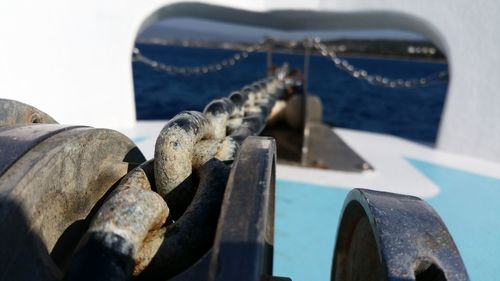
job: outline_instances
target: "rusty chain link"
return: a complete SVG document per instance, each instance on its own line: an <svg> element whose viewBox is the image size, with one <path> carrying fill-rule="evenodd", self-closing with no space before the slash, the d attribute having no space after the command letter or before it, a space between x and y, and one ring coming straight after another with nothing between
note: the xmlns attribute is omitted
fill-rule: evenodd
<svg viewBox="0 0 500 281"><path fill-rule="evenodd" d="M227 98L215 100L208 104L203 113L195 112L184 112L171 119L161 132L156 143L155 152L155 175L159 193L164 196L183 181L192 173L191 167L197 168L213 157L223 161L232 160L238 147L246 136L260 133L270 112L279 92L281 81L276 78L272 78L255 83L239 92L234 92Z"/></svg>
<svg viewBox="0 0 500 281"><path fill-rule="evenodd" d="M284 66L277 71L275 76L263 79L230 94L228 98L217 99L208 104L202 112L190 111L182 112L171 119L161 131L156 143L154 160L145 162L127 174L114 191L110 194L93 219L85 237L86 241L92 241L122 256L129 256L133 261L128 274L137 276L144 271L146 276L153 275L158 271L181 269L186 260L191 261L186 249L179 249L187 240L191 246L199 244L200 236L197 223L202 224L210 221L217 217L217 212L210 210L215 204L219 207L228 173L222 161L234 160L238 149L246 137L260 134L275 102L283 92L288 67ZM191 193L184 203L172 200L179 193ZM195 173L199 173L198 183L190 182L187 186L185 182ZM219 185L216 198L209 199L214 188ZM174 214L171 209L183 209ZM211 159L220 160L210 164ZM201 211L195 208L209 208Z"/></svg>

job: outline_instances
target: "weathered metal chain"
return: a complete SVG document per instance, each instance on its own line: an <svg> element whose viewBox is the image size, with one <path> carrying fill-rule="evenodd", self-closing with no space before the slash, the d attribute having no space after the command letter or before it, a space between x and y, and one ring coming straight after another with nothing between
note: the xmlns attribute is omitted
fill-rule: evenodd
<svg viewBox="0 0 500 281"><path fill-rule="evenodd" d="M234 92L227 98L215 100L208 104L203 113L195 112L184 112L171 119L160 133L155 147L155 165L155 175L159 193L164 196L183 181L192 173L191 167L199 167L214 156L220 160L231 160L243 139L250 135L258 134L263 128L276 99L282 82L276 77L259 81L248 87L244 87L241 92Z"/></svg>
<svg viewBox="0 0 500 281"><path fill-rule="evenodd" d="M176 75L197 75L210 73L219 71L229 67L233 66L237 63L242 61L249 57L250 54L255 52L261 49L263 45L262 43L259 43L246 47L245 50L235 54L228 58L224 59L219 62L211 64L192 67L181 67L162 63L156 60L154 60L142 54L138 48L134 48L133 53L133 60L143 63L157 70Z"/></svg>
<svg viewBox="0 0 500 281"><path fill-rule="evenodd" d="M222 161L233 160L240 146L248 136L260 134L276 101L283 92L289 67L285 66L275 71L275 76L263 79L230 94L228 98L217 99L208 104L203 112L189 111L183 112L170 119L160 133L155 146L155 160L143 163L124 178L99 210L93 220L86 235L98 243L117 251L122 255L131 257L133 261L133 274L138 275L146 269L145 275L154 274L158 271L175 270L183 255L183 249L178 249L187 240L193 248L203 238L194 238L198 232L199 225L209 220L206 216L215 212L208 210L196 211L192 208L202 208L194 205L210 204L211 200L207 199L214 189L222 190L225 185L224 178L224 165L219 162L204 167L212 158ZM189 181L194 170L202 170L198 184ZM191 197L185 200L183 193L189 193L193 189L198 196ZM183 200L188 202L181 213L177 209ZM178 221L171 224L166 224L168 218ZM120 248L113 244L120 240ZM183 232L190 233L187 238ZM222 193L216 192L221 199ZM147 176L153 174L153 179Z"/></svg>
<svg viewBox="0 0 500 281"><path fill-rule="evenodd" d="M316 39L313 41L309 40L304 42L305 47L314 47L319 51L321 55L330 59L338 69L346 72L356 79L363 80L373 85L382 86L392 88L409 88L424 87L436 83L445 81L448 77L448 71L441 71L424 77L411 79L394 79L379 75L370 74L366 70L358 68L352 65L348 60L338 57L333 48L331 48Z"/></svg>

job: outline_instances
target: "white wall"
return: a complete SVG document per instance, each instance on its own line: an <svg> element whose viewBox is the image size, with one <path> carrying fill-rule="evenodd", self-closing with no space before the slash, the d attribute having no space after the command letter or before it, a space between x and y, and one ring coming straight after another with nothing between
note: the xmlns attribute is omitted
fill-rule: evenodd
<svg viewBox="0 0 500 281"><path fill-rule="evenodd" d="M0 1L0 97L14 99L33 105L46 112L62 123L110 127L131 127L135 122L135 116L130 55L135 37L139 29L150 22L173 15L191 15L287 29L301 28L398 27L414 30L430 37L446 50L451 67L451 83L438 143L440 148L500 162L500 79L500 55L497 50L500 45L500 32L496 31L500 24L500 1L434 0L405 1L401 0L344 0L322 1L318 0L284 1L239 1L225 0L204 2L257 12L288 9L307 10L307 12L286 12L264 15L255 13L190 5L172 6L159 11L159 9L175 2L166 0L97 0L77 1L55 0Z"/></svg>

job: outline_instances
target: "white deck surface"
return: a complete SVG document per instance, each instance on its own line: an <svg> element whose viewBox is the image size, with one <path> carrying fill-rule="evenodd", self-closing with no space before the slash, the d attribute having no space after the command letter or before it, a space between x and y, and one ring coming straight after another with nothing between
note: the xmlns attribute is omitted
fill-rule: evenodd
<svg viewBox="0 0 500 281"><path fill-rule="evenodd" d="M423 197L431 197L437 195L439 188L407 161L408 158L420 160L443 165L481 175L500 179L500 164L442 151L397 137L380 134L338 128L334 131L362 157L372 165L375 170L359 173L342 172L282 165L278 165L277 174L278 179L298 181L327 186L334 186L348 189L357 188L367 188L413 195ZM134 140L147 159L153 158L155 140L166 121L139 121L133 129L121 129L122 133Z"/></svg>

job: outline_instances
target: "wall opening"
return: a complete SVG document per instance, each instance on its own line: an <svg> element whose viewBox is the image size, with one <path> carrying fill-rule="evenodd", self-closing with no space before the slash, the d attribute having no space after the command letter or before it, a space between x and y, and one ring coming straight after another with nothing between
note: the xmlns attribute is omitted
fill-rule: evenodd
<svg viewBox="0 0 500 281"><path fill-rule="evenodd" d="M440 42L436 42L435 36L408 30L392 23L373 28L358 26L339 28L327 24L286 29L286 23L290 18L285 16L280 22L277 14L241 12L238 22L229 22L239 15L232 10L224 13L221 20L214 19L213 6L203 6L193 15L186 12L190 7L181 6L159 11L146 22L137 37L136 46L141 53L156 61L169 66L185 68L214 64L233 57L249 46L268 38L275 39L272 58L273 64L280 65L286 62L293 69L298 69L303 72L304 60L304 48L297 47L302 39L317 37L325 44L335 49L338 56L349 61L352 65L373 74L402 80L426 77L430 75L448 72L448 64ZM395 88L373 85L335 67L330 59L313 50L311 55L307 86L308 94L319 96L323 104L323 121L333 126L389 134L431 145L436 141L448 85L448 75L443 75L439 80L423 87ZM230 67L204 74L178 75L159 70L139 62L133 62L135 97L138 120L161 120L168 119L183 110L201 110L211 99L227 96L230 92L265 76L267 55L265 51L257 51ZM304 19L299 12L294 11L291 16L296 18L296 22ZM317 14L316 18L327 19L333 15ZM204 17L201 8L208 9ZM353 15L354 20L360 15Z"/></svg>

